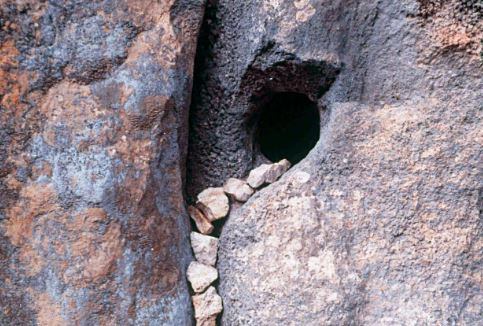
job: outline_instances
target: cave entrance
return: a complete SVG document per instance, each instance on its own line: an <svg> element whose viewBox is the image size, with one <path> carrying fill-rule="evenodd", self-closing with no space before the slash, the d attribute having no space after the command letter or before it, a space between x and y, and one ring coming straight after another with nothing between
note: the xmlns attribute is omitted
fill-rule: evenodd
<svg viewBox="0 0 483 326"><path fill-rule="evenodd" d="M295 164L302 160L317 143L320 136L320 116L318 108L315 102L311 101L306 95L298 93L285 92L272 94L267 102L261 109L256 135L256 139L260 152L268 159L273 162L286 158L293 164Z"/></svg>

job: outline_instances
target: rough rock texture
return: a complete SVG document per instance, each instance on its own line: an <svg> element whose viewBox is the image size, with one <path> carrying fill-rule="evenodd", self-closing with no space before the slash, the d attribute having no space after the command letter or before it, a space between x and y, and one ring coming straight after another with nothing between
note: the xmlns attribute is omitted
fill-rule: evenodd
<svg viewBox="0 0 483 326"><path fill-rule="evenodd" d="M187 277L194 291L197 293L203 292L209 286L218 278L218 274L217 269L209 265L205 265L195 261L190 263L190 264L187 270Z"/></svg>
<svg viewBox="0 0 483 326"><path fill-rule="evenodd" d="M192 257L189 248L189 225L183 198L183 176L187 144L187 126L195 48L204 8L202 0L139 1L135 0L75 1L71 0L31 1L0 0L0 325L191 325L192 314L185 270Z"/></svg>
<svg viewBox="0 0 483 326"><path fill-rule="evenodd" d="M214 226L211 223L201 211L197 208L193 206L189 206L188 211L189 215L194 222L199 232L206 235L207 234L212 234L210 233L214 230Z"/></svg>
<svg viewBox="0 0 483 326"><path fill-rule="evenodd" d="M199 209L203 212L207 219L211 222L224 218L228 214L229 210L229 200L224 191L222 187L212 188L211 187L204 190L197 196L197 200L196 204Z"/></svg>
<svg viewBox="0 0 483 326"><path fill-rule="evenodd" d="M193 296L193 304L195 312L195 317L198 321L205 322L211 320L213 316L215 316L220 313L223 309L222 299L217 293L215 287L211 286L202 294L197 295Z"/></svg>
<svg viewBox="0 0 483 326"><path fill-rule="evenodd" d="M254 188L258 188L265 184L267 177L267 175L270 171L272 164L263 164L259 166L250 171L249 176L248 174L247 182L250 186Z"/></svg>
<svg viewBox="0 0 483 326"><path fill-rule="evenodd" d="M216 326L216 324L217 316L215 315L213 316L212 316L204 318L200 318L196 320L196 326Z"/></svg>
<svg viewBox="0 0 483 326"><path fill-rule="evenodd" d="M192 249L196 260L203 264L215 266L217 259L217 255L219 240L218 238L213 237L205 235L195 232L191 232L190 237Z"/></svg>
<svg viewBox="0 0 483 326"><path fill-rule="evenodd" d="M290 167L291 166L289 161L285 159L279 162L272 164L265 178L265 182L270 184L274 182L280 178Z"/></svg>
<svg viewBox="0 0 483 326"><path fill-rule="evenodd" d="M229 178L225 183L223 188L225 193L229 195L234 199L241 202L245 202L253 195L254 191L245 181L239 179L233 178Z"/></svg>
<svg viewBox="0 0 483 326"><path fill-rule="evenodd" d="M256 129L257 115L268 97L275 92L295 92L305 94L319 105L323 127L320 141L308 156L275 183L258 192L243 206L228 217L221 233L218 267L220 274L219 290L224 302L223 325L397 325L453 324L472 325L481 323L483 297L481 288L482 230L480 211L482 194L480 177L482 132L481 128L482 94L481 37L481 9L474 1L304 0L243 1L221 0L211 2L208 9L198 59L191 118L189 173L189 191L193 194L208 186L219 186L229 177L242 177L257 164L259 157L253 135Z"/></svg>

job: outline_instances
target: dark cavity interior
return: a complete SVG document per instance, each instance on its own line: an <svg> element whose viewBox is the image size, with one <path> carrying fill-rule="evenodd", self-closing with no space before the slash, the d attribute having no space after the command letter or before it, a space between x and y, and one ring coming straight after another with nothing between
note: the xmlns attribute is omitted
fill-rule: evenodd
<svg viewBox="0 0 483 326"><path fill-rule="evenodd" d="M295 164L302 160L317 143L320 135L320 115L316 104L303 94L286 92L288 93L277 93L273 94L265 106L261 108L260 116L256 135L259 148L262 154L273 163L285 158L293 164Z"/></svg>

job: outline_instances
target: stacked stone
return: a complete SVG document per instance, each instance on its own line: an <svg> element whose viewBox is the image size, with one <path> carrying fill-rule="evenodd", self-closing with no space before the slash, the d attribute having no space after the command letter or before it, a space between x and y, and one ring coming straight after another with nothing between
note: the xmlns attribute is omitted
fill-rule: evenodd
<svg viewBox="0 0 483 326"><path fill-rule="evenodd" d="M218 272L216 266L219 239L208 235L214 231L213 222L227 216L230 209L228 196L239 202L245 202L255 193L255 189L274 182L284 174L290 167L290 162L285 159L277 163L271 164L263 164L250 172L246 181L234 178L228 179L223 187L213 188L207 188L198 195L196 205L188 207L189 216L194 220L199 232L191 232L190 239L196 261L191 262L187 271L187 277L195 294L192 298L197 326L215 326L217 317L223 309L222 300L212 284L218 279Z"/></svg>

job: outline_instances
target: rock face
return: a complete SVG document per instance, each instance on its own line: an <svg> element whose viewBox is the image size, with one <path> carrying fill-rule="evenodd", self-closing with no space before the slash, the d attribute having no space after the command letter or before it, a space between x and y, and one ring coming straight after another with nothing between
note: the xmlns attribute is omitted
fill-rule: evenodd
<svg viewBox="0 0 483 326"><path fill-rule="evenodd" d="M478 177L481 154L481 105L482 101L481 50L481 14L472 1L309 1L249 1L221 0L210 4L201 40L191 116L189 164L189 191L193 194L209 186L221 186L228 177L242 177L261 163L255 139L257 117L270 94L283 91L304 94L319 106L323 125L320 140L309 156L296 165L279 181L264 188L228 217L221 233L218 267L220 275L219 291L224 303L222 325L387 325L452 324L473 325L481 322L481 254L481 182Z"/></svg>
<svg viewBox="0 0 483 326"><path fill-rule="evenodd" d="M257 143L258 123L262 111L277 94L298 94L320 108L321 137L309 155L271 186L283 166L268 165L250 185L263 188L231 212L222 228L218 264L220 297L212 285L192 300L197 325L216 325L216 316L224 309L221 325L480 325L483 297L481 286L482 255L481 112L483 81L481 77L483 22L480 3L475 0L270 0L263 1L209 0L196 61L196 79L190 111L193 67L198 29L205 11L203 0L126 0L66 1L0 0L0 325L192 325L193 315L185 272L193 258L189 248L189 226L184 194L193 199L203 188L197 206L189 209L202 233L213 232L211 223L229 214L228 199L222 187L228 178L243 178L254 168L268 162ZM187 178L183 175L187 156Z"/></svg>
<svg viewBox="0 0 483 326"><path fill-rule="evenodd" d="M105 1L6 1L0 1L0 319L2 325L192 325L192 312L185 274L186 268L192 258L189 247L189 225L183 197L183 177L187 143L187 124L196 42L204 8L203 1L194 0L138 1L123 0Z"/></svg>

